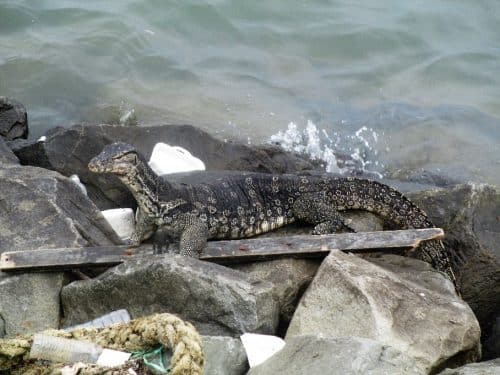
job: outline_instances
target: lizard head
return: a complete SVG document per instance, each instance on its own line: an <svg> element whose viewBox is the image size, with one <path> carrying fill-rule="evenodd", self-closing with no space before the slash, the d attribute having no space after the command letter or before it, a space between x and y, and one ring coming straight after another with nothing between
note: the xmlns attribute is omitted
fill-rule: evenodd
<svg viewBox="0 0 500 375"><path fill-rule="evenodd" d="M89 170L96 173L112 173L118 175L125 175L139 163L140 157L136 149L132 145L120 142L106 145L101 153L90 161L88 165Z"/></svg>

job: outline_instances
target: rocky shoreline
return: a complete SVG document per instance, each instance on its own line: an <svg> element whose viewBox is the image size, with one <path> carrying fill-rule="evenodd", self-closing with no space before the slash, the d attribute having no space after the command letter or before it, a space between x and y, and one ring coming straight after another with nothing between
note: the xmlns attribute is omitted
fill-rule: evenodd
<svg viewBox="0 0 500 375"><path fill-rule="evenodd" d="M426 212L435 225L446 230L445 245L454 250L453 267L458 279L461 298L457 295L450 281L423 262L394 255L376 255L364 258L334 251L324 259L284 259L235 265L229 267L173 255L132 260L110 269L84 271L90 279L80 280L76 272L13 273L0 272L0 338L79 324L118 309L126 309L133 318L160 312L169 312L191 322L204 335L208 374L245 374L249 369L239 337L246 332L283 336L287 344L284 349L264 363L251 369L248 374L358 373L381 374L450 374L495 373L500 368L500 325L500 189L494 186L470 182L444 187L434 187L407 195ZM26 112L20 103L0 98L0 252L22 250L113 245L121 242L99 211L104 209L136 206L132 196L115 177L94 174L87 170L87 163L107 144L117 141L133 143L147 158L155 143L162 141L183 147L205 162L207 169L245 170L276 173L317 172L321 167L302 156L288 153L275 146L250 146L233 142L223 142L190 125L172 125L148 127L127 127L108 125L79 125L49 130L43 140L27 140L28 128ZM355 220L367 229L381 228L384 224L368 213L359 213ZM68 176L77 174L88 190L88 198ZM281 231L279 235L287 235L292 229Z"/></svg>

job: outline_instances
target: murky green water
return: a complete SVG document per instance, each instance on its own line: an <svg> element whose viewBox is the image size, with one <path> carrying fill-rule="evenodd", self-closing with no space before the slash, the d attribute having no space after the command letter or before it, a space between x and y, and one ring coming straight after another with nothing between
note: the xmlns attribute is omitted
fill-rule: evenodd
<svg viewBox="0 0 500 375"><path fill-rule="evenodd" d="M38 1L5 0L0 3L0 94L17 98L28 107L32 137L37 137L50 127L85 121L115 121L132 109L141 124L192 122L224 137L250 138L254 142L265 140L295 122L299 128L305 128L309 119L317 126L322 143L333 147L336 132L341 143L352 151L359 144L367 160L380 162L374 169L423 168L500 184L500 5L496 0L472 1L311 1L277 0L262 2L235 0L201 1L131 0L85 1L54 0ZM368 146L355 135L365 125Z"/></svg>

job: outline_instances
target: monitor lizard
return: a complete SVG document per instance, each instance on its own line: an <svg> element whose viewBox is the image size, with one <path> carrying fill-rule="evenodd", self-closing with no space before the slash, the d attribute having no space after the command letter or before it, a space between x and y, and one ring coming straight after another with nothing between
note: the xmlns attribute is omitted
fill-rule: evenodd
<svg viewBox="0 0 500 375"><path fill-rule="evenodd" d="M129 244L137 246L159 227L171 237L180 239L180 254L198 257L209 239L236 239L250 237L273 230L298 220L314 225L313 234L329 234L350 226L338 211L349 210L364 210L372 212L403 229L435 227L424 212L397 190L379 182L366 179L347 177L340 178L327 173L315 175L278 174L226 171L203 171L192 174L189 182L175 182L167 176L157 176L149 166L144 157L131 145L124 143L113 143L105 147L101 153L90 161L89 168L94 173L111 173L117 176L132 193L138 204L137 223ZM440 240L423 241L411 255L428 262L436 269L445 273L452 281L456 282L449 256Z"/></svg>

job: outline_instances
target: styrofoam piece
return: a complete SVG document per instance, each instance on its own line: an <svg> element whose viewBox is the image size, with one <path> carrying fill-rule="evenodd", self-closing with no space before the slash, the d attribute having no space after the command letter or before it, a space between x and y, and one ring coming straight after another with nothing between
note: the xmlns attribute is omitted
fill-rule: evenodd
<svg viewBox="0 0 500 375"><path fill-rule="evenodd" d="M248 333L244 333L240 338L245 349L250 367L254 367L262 363L279 351L285 346L285 341L277 336Z"/></svg>
<svg viewBox="0 0 500 375"><path fill-rule="evenodd" d="M85 186L85 185L82 184L78 176L79 175L74 174L69 177L79 188L84 194L85 195L87 196L87 190Z"/></svg>
<svg viewBox="0 0 500 375"><path fill-rule="evenodd" d="M111 226L118 235L122 240L126 240L130 238L134 230L135 224L135 218L133 210L130 208L120 208L116 209L110 209L102 211L101 212Z"/></svg>
<svg viewBox="0 0 500 375"><path fill-rule="evenodd" d="M203 161L193 156L190 152L179 146L173 146L163 143L157 143L154 147L149 163L149 165L157 175L162 175L166 174L184 172L198 170L204 170L206 169Z"/></svg>
<svg viewBox="0 0 500 375"><path fill-rule="evenodd" d="M119 366L123 364L128 361L132 354L133 353L129 353L105 348L102 352L97 360L97 365L108 367L112 367Z"/></svg>

